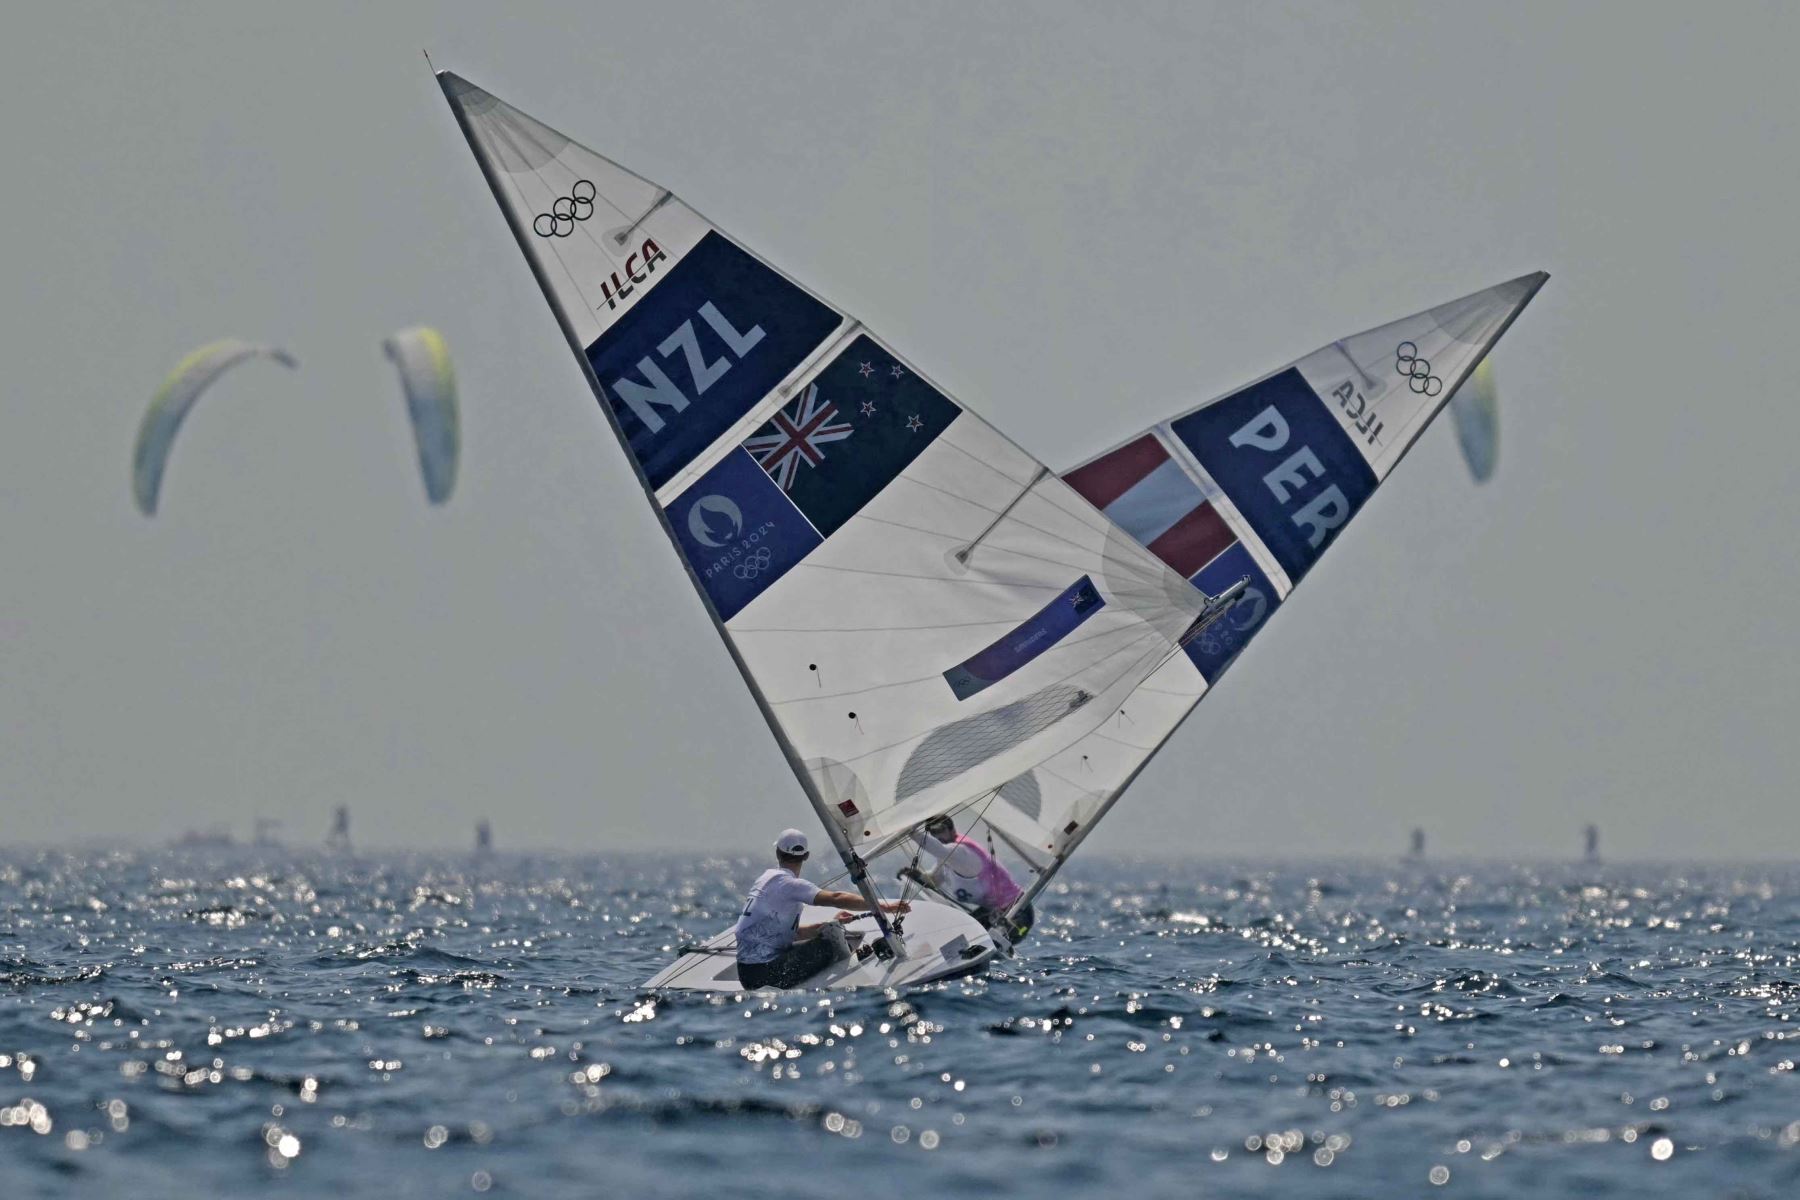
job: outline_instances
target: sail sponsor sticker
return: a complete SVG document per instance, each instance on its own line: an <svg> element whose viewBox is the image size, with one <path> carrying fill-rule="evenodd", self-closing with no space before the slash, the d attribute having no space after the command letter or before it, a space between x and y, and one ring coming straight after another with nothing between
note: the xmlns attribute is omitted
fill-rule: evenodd
<svg viewBox="0 0 1800 1200"><path fill-rule="evenodd" d="M942 673L958 700L965 700L1013 674L1052 648L1106 605L1089 576L1085 575L1020 625L970 658Z"/></svg>
<svg viewBox="0 0 1800 1200"><path fill-rule="evenodd" d="M666 511L686 556L723 622L733 617L819 545L822 539L743 449L735 449L670 504Z"/></svg>
<svg viewBox="0 0 1800 1200"><path fill-rule="evenodd" d="M1220 619L1185 644L1184 651L1209 684L1216 682L1280 604L1278 594L1245 546L1236 542L1193 576L1191 582L1207 595L1217 595L1245 577L1250 580L1245 593Z"/></svg>
<svg viewBox="0 0 1800 1200"><path fill-rule="evenodd" d="M847 349L817 374L801 394L742 444L823 537L830 537L911 464L962 411L866 336L856 338Z"/></svg>
<svg viewBox="0 0 1800 1200"><path fill-rule="evenodd" d="M1363 455L1296 369L1289 368L1259 383L1171 422L1170 427L1258 534L1293 583L1297 583L1373 491L1377 480Z"/></svg>
<svg viewBox="0 0 1800 1200"><path fill-rule="evenodd" d="M655 489L668 481L769 393L838 326L839 315L717 233L711 231L587 349L587 357L634 455Z"/></svg>

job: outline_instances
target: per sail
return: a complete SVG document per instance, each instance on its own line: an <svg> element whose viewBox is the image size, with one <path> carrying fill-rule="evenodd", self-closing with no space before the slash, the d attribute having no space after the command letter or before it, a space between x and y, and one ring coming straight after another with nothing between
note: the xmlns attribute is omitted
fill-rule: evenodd
<svg viewBox="0 0 1800 1200"><path fill-rule="evenodd" d="M1215 595L1246 575L1251 580L1242 598L1217 623L1200 632L1088 735L1007 785L976 810L1004 841L1041 871L1051 871L1096 822L1289 595L1548 278L1537 272L1332 343L1243 388L1171 418L1065 474L1066 483L1198 589Z"/></svg>
<svg viewBox="0 0 1800 1200"><path fill-rule="evenodd" d="M841 853L874 852L924 819L1000 786L1098 728L1140 684L1175 657L1205 598L1042 465L944 392L872 332L777 271L660 186L632 174L450 73L439 78L489 181L690 575Z"/></svg>

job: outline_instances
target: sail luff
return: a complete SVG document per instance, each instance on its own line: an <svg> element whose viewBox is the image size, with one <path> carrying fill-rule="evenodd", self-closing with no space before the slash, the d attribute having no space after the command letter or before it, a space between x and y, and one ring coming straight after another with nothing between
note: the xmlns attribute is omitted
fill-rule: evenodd
<svg viewBox="0 0 1800 1200"><path fill-rule="evenodd" d="M451 86L452 72L437 71L437 78L449 107L517 243L586 378L610 427L662 530L784 756L856 886L868 904L885 938L898 956L904 956L904 945L889 925L866 867L833 817L809 770L784 732L767 699L732 638L728 637L716 606L689 559L645 469L629 448L630 443L613 406L609 403L592 364L537 256L533 252L485 152L479 143ZM665 188L659 208L673 193Z"/></svg>

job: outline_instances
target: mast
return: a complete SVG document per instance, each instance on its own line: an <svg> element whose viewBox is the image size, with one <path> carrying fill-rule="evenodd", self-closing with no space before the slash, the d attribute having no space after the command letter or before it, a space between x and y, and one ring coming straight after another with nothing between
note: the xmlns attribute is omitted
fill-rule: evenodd
<svg viewBox="0 0 1800 1200"><path fill-rule="evenodd" d="M783 754L880 929L885 942L895 957L905 958L905 946L897 930L890 926L866 863L851 847L812 777L778 723L768 701L724 628L712 599L691 565L644 469L629 451L624 454L662 529ZM535 279L584 374L621 449L630 445L571 323L515 217L499 182L446 80L447 71L434 72L449 107ZM651 212L664 203L671 194L667 188Z"/></svg>

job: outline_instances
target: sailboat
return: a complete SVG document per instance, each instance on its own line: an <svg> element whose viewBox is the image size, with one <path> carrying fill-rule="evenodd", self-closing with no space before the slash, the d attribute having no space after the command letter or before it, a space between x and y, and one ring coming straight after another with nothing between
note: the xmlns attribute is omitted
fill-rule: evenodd
<svg viewBox="0 0 1800 1200"><path fill-rule="evenodd" d="M1035 873L1015 912L1035 897L1406 448L1533 292L1500 290L1352 339L1336 350L1342 368L1312 360L1166 423L1061 477L962 404L855 317L799 284L674 195L445 70L441 89L657 518L857 891L871 904L859 953L809 981L815 988L896 987L975 973L1011 947L1003 920L988 928L957 904L921 896L902 919L880 913L872 864L940 814L987 824ZM730 930L687 949L646 987L740 991ZM1161 529L1146 516L1185 486L1198 501ZM1397 330L1412 356L1394 367L1376 350ZM1347 369L1350 397L1332 392ZM1207 535L1217 552L1197 560Z"/></svg>

